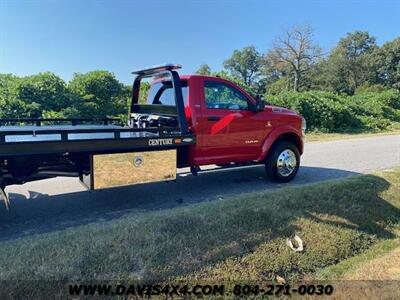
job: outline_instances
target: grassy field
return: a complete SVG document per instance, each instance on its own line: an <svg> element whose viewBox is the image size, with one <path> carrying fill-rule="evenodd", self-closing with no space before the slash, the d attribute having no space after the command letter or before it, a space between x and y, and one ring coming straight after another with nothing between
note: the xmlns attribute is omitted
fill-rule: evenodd
<svg viewBox="0 0 400 300"><path fill-rule="evenodd" d="M127 217L118 220L92 224L57 232L28 237L0 243L0 280L61 280L65 282L80 280L139 280L164 281L178 279L188 281L205 280L215 282L224 281L275 280L277 275L283 277L287 282L314 277L325 270L360 254L367 253L383 243L397 243L400 224L400 169L299 187L288 187L275 191L250 194L227 199ZM286 244L286 240L296 233L304 240L304 250L296 254ZM16 283L9 289L21 289Z"/></svg>

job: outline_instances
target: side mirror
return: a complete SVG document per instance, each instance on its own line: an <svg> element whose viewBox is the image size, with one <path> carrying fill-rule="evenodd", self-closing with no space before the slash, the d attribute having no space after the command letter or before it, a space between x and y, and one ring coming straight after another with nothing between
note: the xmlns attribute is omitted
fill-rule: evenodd
<svg viewBox="0 0 400 300"><path fill-rule="evenodd" d="M266 103L265 102L265 101L260 99L259 101L258 99L257 106L257 111L260 112L264 111Z"/></svg>
<svg viewBox="0 0 400 300"><path fill-rule="evenodd" d="M265 101L261 99L260 95L257 95L256 100L255 98L256 102L254 105L251 110L254 112L259 112L264 111L265 105Z"/></svg>
<svg viewBox="0 0 400 300"><path fill-rule="evenodd" d="M258 94L256 98L255 97L256 103L250 106L250 110L253 112L257 112L264 111L266 102L263 100L261 98Z"/></svg>

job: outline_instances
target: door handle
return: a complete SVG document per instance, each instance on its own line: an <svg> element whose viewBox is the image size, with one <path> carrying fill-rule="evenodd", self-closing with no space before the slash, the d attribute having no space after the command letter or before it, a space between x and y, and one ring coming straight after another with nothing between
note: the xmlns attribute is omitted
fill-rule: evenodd
<svg viewBox="0 0 400 300"><path fill-rule="evenodd" d="M217 116L208 116L207 119L209 121L219 121L221 118Z"/></svg>

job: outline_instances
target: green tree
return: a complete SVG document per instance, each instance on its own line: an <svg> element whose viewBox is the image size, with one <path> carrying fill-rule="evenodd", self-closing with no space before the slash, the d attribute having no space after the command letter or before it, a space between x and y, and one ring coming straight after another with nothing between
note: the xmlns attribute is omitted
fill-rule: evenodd
<svg viewBox="0 0 400 300"><path fill-rule="evenodd" d="M371 55L377 47L375 37L369 35L369 33L365 31L357 31L347 34L347 36L341 39L336 47L331 52L327 61L328 83L333 90L337 92L344 92L353 95L356 89L367 82L375 83L375 78L373 68L371 68Z"/></svg>
<svg viewBox="0 0 400 300"><path fill-rule="evenodd" d="M61 78L50 72L45 72L30 76L24 77L17 81L15 89L15 94L16 98L23 101L27 104L38 108L36 115L36 117L40 117L40 111L59 111L70 104L68 100L66 84Z"/></svg>
<svg viewBox="0 0 400 300"><path fill-rule="evenodd" d="M290 77L284 76L268 84L266 88L266 93L265 97L267 98L271 95L276 95L286 91L289 91L290 89L290 83L289 78Z"/></svg>
<svg viewBox="0 0 400 300"><path fill-rule="evenodd" d="M329 67L326 59L323 58L315 64L311 66L303 76L302 87L302 91L307 91L314 90L325 91L336 92L333 88L330 83Z"/></svg>
<svg viewBox="0 0 400 300"><path fill-rule="evenodd" d="M31 104L27 104L23 101L17 98L17 87L21 79L21 78L14 76L10 74L0 74L0 118L11 118L32 117L36 117L40 112L39 105L36 103Z"/></svg>
<svg viewBox="0 0 400 300"><path fill-rule="evenodd" d="M127 113L127 105L130 95L129 89L119 82L111 72L98 70L86 73L87 74L75 73L73 79L69 82L68 87L70 91L79 97L75 103L81 115L87 117L98 117L115 116L121 114Z"/></svg>
<svg viewBox="0 0 400 300"><path fill-rule="evenodd" d="M376 71L379 82L390 88L394 88L400 91L400 37L388 42L387 42L381 47L376 49L372 54L373 65Z"/></svg>
<svg viewBox="0 0 400 300"><path fill-rule="evenodd" d="M5 99L7 99L11 97L15 97L15 89L17 82L19 79L18 77L14 76L11 74L0 74L0 101L5 101Z"/></svg>
<svg viewBox="0 0 400 300"><path fill-rule="evenodd" d="M208 64L202 64L196 72L196 74L203 75L211 75L211 69Z"/></svg>
<svg viewBox="0 0 400 300"><path fill-rule="evenodd" d="M233 77L236 77L243 81L246 85L253 86L256 82L261 74L262 56L255 48L254 46L249 46L239 50L234 50L233 54L230 59L225 60L223 64L225 69L228 70Z"/></svg>

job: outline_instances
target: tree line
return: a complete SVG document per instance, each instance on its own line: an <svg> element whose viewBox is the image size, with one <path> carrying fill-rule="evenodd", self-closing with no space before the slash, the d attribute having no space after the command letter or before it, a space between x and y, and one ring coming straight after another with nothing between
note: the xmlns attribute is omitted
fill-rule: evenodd
<svg viewBox="0 0 400 300"><path fill-rule="evenodd" d="M314 32L309 25L293 27L276 36L272 48L260 53L253 45L232 52L232 56L224 61L222 70L214 71L206 64L201 65L196 73L207 75L216 75L230 79L254 95L263 95L268 102L297 110L305 116L312 128L317 130L334 131L358 128L362 130L386 129L400 120L400 36L378 47L375 37L364 31L354 31L341 38L333 49L325 53L314 39ZM55 74L48 72L22 77L15 76L11 74L0 74L0 118L58 118L119 117L126 118L130 100L131 87L123 84L110 72L101 70L84 73L76 73L70 81L66 82ZM143 85L142 100L149 86ZM343 120L338 125L332 120Z"/></svg>
<svg viewBox="0 0 400 300"><path fill-rule="evenodd" d="M291 90L297 92L301 91L318 90L330 91L340 94L352 95L363 90L376 91L381 91L385 89L393 89L400 90L400 37L385 43L380 47L376 44L376 38L365 31L356 31L349 33L338 41L337 45L327 53L323 52L321 47L314 42L314 33L310 26L297 26L285 31L276 37L272 47L263 54L258 51L254 46L249 46L239 50L234 50L232 56L223 62L224 72L240 80L251 88L253 92L261 94L277 94L281 92ZM202 64L198 70L197 74L213 74L208 64Z"/></svg>
<svg viewBox="0 0 400 300"><path fill-rule="evenodd" d="M107 71L95 71L84 74L75 73L73 79L67 83L55 74L47 72L25 77L19 77L8 74L0 74L0 117L6 118L79 118L115 116L126 113L126 109L130 93L130 89L118 81L113 74Z"/></svg>

